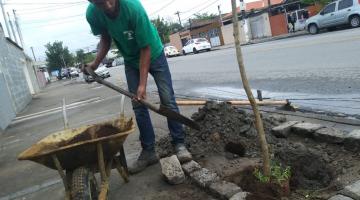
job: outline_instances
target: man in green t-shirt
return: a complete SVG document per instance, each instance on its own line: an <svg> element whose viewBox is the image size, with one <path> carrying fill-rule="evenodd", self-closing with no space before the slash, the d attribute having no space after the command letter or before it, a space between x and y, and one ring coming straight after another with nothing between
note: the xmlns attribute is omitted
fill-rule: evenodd
<svg viewBox="0 0 360 200"><path fill-rule="evenodd" d="M129 91L137 95L133 102L133 108L140 133L140 138L142 150L138 159L129 169L130 173L136 173L141 171L151 164L158 162L158 158L154 149L155 136L148 109L135 101L146 98L146 89L148 73L152 75L158 88L161 104L177 112L179 112L175 99L172 83L171 76L160 38L156 29L150 21L146 13L139 0L89 0L90 3L87 9L86 16L88 22L94 35L100 35L100 43L96 59L87 65L95 70L109 51L112 39L125 59L125 72ZM173 120L168 119L168 126L176 152L180 162L185 162L192 159L191 155L186 148L184 144L185 137L183 128L181 124Z"/></svg>

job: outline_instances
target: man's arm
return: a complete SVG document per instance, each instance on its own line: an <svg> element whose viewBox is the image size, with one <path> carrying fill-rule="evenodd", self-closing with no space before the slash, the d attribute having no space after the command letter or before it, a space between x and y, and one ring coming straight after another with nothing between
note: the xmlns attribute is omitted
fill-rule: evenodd
<svg viewBox="0 0 360 200"><path fill-rule="evenodd" d="M140 79L139 84L137 92L137 97L135 97L139 100L142 99L146 99L146 88L148 75L150 67L151 54L151 50L150 46L146 46L146 47L140 49L140 64L139 62Z"/></svg>
<svg viewBox="0 0 360 200"><path fill-rule="evenodd" d="M109 34L107 33L102 33L100 39L99 48L97 53L96 58L92 63L88 64L93 70L96 70L100 64L107 54L110 49L111 43L111 38Z"/></svg>

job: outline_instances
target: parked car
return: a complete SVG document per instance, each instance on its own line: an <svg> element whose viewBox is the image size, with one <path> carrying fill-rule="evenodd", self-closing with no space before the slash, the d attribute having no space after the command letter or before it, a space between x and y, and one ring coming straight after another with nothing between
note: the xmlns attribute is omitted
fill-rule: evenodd
<svg viewBox="0 0 360 200"><path fill-rule="evenodd" d="M111 77L110 73L106 67L104 66L106 65L101 65L103 66L99 66L95 71L96 74L102 78L106 78ZM92 82L96 80L90 75L87 75L85 74L83 75L86 82Z"/></svg>
<svg viewBox="0 0 360 200"><path fill-rule="evenodd" d="M164 48L164 52L166 56L166 57L179 56L180 54L180 53L176 47L172 46L167 46Z"/></svg>
<svg viewBox="0 0 360 200"><path fill-rule="evenodd" d="M108 68L113 67L112 62L113 64L114 59L112 58L106 58L102 61L102 65L103 64Z"/></svg>
<svg viewBox="0 0 360 200"><path fill-rule="evenodd" d="M314 16L309 18L306 22L306 27L310 34L316 34L322 29L326 28L331 29L340 26L345 25L349 25L354 28L359 27L360 23L360 0L339 0L331 3L324 7L318 14Z"/></svg>
<svg viewBox="0 0 360 200"><path fill-rule="evenodd" d="M195 54L199 52L204 50L209 51L211 50L211 45L207 39L203 38L198 38L196 39L192 39L188 41L185 45L182 50L183 55L185 55L192 52L193 53Z"/></svg>
<svg viewBox="0 0 360 200"><path fill-rule="evenodd" d="M71 67L70 70L70 74L71 78L78 77L79 77L79 72L77 68L73 67Z"/></svg>

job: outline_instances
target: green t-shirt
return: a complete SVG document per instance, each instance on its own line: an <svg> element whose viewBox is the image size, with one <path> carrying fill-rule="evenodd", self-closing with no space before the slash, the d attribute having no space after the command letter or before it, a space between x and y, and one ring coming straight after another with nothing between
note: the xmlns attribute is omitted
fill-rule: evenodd
<svg viewBox="0 0 360 200"><path fill-rule="evenodd" d="M90 3L87 9L86 16L88 22L94 35L100 35L105 32L106 32L112 37L116 44L116 45L123 56L126 64L133 67L139 68L140 49L147 46L150 46L151 52L151 61L155 60L160 55L163 50L163 46L157 31L153 24L150 21L144 9L138 0L119 0L119 15L114 19L109 18L104 12L93 4Z"/></svg>

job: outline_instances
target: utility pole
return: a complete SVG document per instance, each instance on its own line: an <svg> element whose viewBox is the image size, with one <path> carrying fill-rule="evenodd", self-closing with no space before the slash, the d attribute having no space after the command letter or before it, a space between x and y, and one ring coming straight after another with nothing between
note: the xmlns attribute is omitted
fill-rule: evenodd
<svg viewBox="0 0 360 200"><path fill-rule="evenodd" d="M34 61L37 61L35 55L33 48L34 47L30 47L34 58Z"/></svg>
<svg viewBox="0 0 360 200"><path fill-rule="evenodd" d="M64 66L65 69L66 67L66 63L64 59L63 55L60 56L63 62Z"/></svg>
<svg viewBox="0 0 360 200"><path fill-rule="evenodd" d="M191 32L192 27L191 18L189 18L189 22L190 30Z"/></svg>
<svg viewBox="0 0 360 200"><path fill-rule="evenodd" d="M220 5L218 5L219 17L221 26L223 26L222 14L221 13Z"/></svg>
<svg viewBox="0 0 360 200"><path fill-rule="evenodd" d="M14 28L9 14L7 11L7 15L9 19L8 18L9 22L9 23L13 37L14 37L14 41L15 41L17 45L18 43L18 42Z"/></svg>
<svg viewBox="0 0 360 200"><path fill-rule="evenodd" d="M178 16L179 23L181 26L182 28L182 25L180 17L180 12L178 11L174 14Z"/></svg>
<svg viewBox="0 0 360 200"><path fill-rule="evenodd" d="M6 25L6 31L8 32L8 36L11 37L10 30L8 23L7 17L6 16L5 11L2 0L0 0L0 4L2 11L3 16L5 25Z"/></svg>
<svg viewBox="0 0 360 200"><path fill-rule="evenodd" d="M18 18L16 14L16 10L13 9L14 19L15 17L15 23L19 37L20 38L21 46L24 47L24 42L20 26L18 20Z"/></svg>

